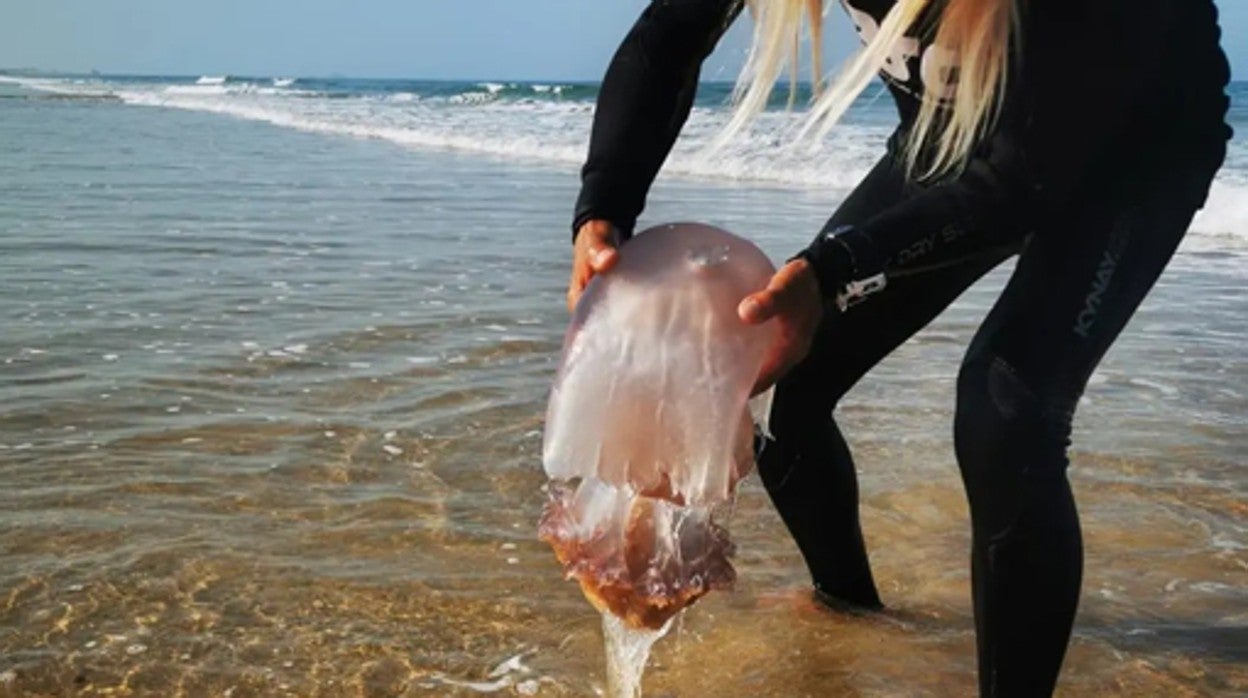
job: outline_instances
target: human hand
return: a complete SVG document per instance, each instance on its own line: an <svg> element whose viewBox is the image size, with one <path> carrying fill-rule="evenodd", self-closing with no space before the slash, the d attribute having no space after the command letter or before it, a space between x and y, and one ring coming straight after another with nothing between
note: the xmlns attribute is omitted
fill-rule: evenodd
<svg viewBox="0 0 1248 698"><path fill-rule="evenodd" d="M592 219L582 224L578 231L574 244L572 270L567 293L567 304L569 312L573 312L587 285L594 276L609 271L618 261L619 231L607 220Z"/></svg>
<svg viewBox="0 0 1248 698"><path fill-rule="evenodd" d="M739 317L748 324L760 324L775 317L778 324L778 332L775 340L768 350L751 394L755 395L772 386L781 376L800 362L809 352L823 312L823 300L818 281L809 263L801 258L791 261L777 271L764 290L751 294L741 301L738 308Z"/></svg>

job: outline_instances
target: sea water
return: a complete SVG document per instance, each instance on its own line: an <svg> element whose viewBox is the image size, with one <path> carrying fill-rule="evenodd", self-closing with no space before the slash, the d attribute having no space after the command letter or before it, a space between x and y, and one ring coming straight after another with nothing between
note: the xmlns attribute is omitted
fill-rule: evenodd
<svg viewBox="0 0 1248 698"><path fill-rule="evenodd" d="M92 693L222 695L588 695L606 684L601 623L534 533L544 498L540 457L541 420L563 333L570 213L597 87L583 84L469 83L221 77L21 76L0 88L0 695ZM1081 509L1087 559L1080 609L1060 685L1066 695L1236 695L1248 691L1248 485L1248 369L1243 348L1248 340L1248 149L1241 135L1177 256L1094 376L1077 414L1070 474ZM962 352L1010 272L1007 263L881 364L843 401L838 417L860 467L864 530L888 613L870 618L830 614L811 604L803 562L755 478L743 482L732 521L739 589L709 596L685 614L680 641L655 644L645 682L651 696L966 695L975 689L966 507L950 442L955 377ZM769 111L758 131L713 157L702 150L724 117L725 85L704 88L683 140L653 191L644 222L703 219L754 240L776 261L802 248L880 151L891 117L888 100L869 93L826 144L814 150L781 147L793 117ZM1244 84L1233 84L1232 123L1248 134Z"/></svg>

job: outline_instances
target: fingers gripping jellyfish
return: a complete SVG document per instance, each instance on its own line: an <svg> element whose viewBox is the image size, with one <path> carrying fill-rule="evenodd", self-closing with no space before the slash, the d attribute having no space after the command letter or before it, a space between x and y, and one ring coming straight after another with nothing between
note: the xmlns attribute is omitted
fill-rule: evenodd
<svg viewBox="0 0 1248 698"><path fill-rule="evenodd" d="M593 280L577 307L567 334L546 417L542 462L552 483L539 529L540 537L552 546L568 577L576 579L592 605L631 629L660 629L674 615L713 589L729 588L736 576L729 559L734 549L726 530L716 521L734 495L736 483L754 467L749 395L775 331L771 323L748 326L736 314L741 298L766 286L775 268L754 244L714 227L697 224L672 224L646 230L621 247L618 266Z"/></svg>

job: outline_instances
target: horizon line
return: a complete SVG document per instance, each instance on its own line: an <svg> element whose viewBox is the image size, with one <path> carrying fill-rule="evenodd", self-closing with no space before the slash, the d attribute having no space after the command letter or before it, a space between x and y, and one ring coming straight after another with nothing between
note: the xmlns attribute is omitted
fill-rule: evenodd
<svg viewBox="0 0 1248 698"><path fill-rule="evenodd" d="M23 77L132 77L155 78L192 78L219 77L239 79L291 79L327 80L346 79L385 81L390 80L409 80L429 82L489 82L599 84L602 78L500 77L439 77L356 75L345 73L312 74L302 75L295 73L256 73L211 71L203 72L142 72L93 70L62 70L31 67L12 67L0 66L0 76ZM736 80L712 80L700 79L698 84L733 84ZM801 80L798 84L809 85L810 80ZM786 79L777 83L789 84Z"/></svg>
<svg viewBox="0 0 1248 698"><path fill-rule="evenodd" d="M344 79L386 81L410 80L414 81L451 83L464 82L560 83L583 85L600 85L603 78L499 77L426 77L390 75L353 75L348 73L302 74L283 72L267 74L263 73L207 71L177 72L139 72L98 70L70 70L48 69L27 66L21 67L0 66L0 76L25 77L100 77L189 78L219 77L239 79L283 79L336 80ZM735 79L700 79L697 84L720 85L730 85L736 83ZM1238 78L1232 73L1228 84L1248 83L1248 78ZM777 87L790 85L788 78L777 79ZM802 79L796 84L807 87L813 84L809 79Z"/></svg>

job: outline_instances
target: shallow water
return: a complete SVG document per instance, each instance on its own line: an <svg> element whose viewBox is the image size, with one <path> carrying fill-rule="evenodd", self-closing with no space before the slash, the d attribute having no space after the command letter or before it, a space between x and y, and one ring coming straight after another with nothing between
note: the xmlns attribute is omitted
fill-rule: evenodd
<svg viewBox="0 0 1248 698"><path fill-rule="evenodd" d="M574 172L296 131L221 116L78 100L0 99L0 323L0 695L509 695L591 695L606 688L599 619L534 534L541 504L540 422L566 318L562 305ZM1248 461L1248 314L1243 256L1202 245L1182 252L1094 378L1077 418L1072 474L1084 521L1087 561L1081 608L1061 684L1063 695L1236 695L1248 691L1248 495L1242 474ZM847 400L840 413L861 468L865 530L889 613L861 618L819 611L808 600L801 560L754 477L744 482L731 527L738 546L739 589L700 601L655 649L644 681L647 696L954 696L973 692L974 668L967 557L969 528L949 438L955 371L968 338L1006 276L1002 269L879 367ZM777 260L801 246L840 193L684 181L668 180L652 197L649 220L703 219L752 237Z"/></svg>

